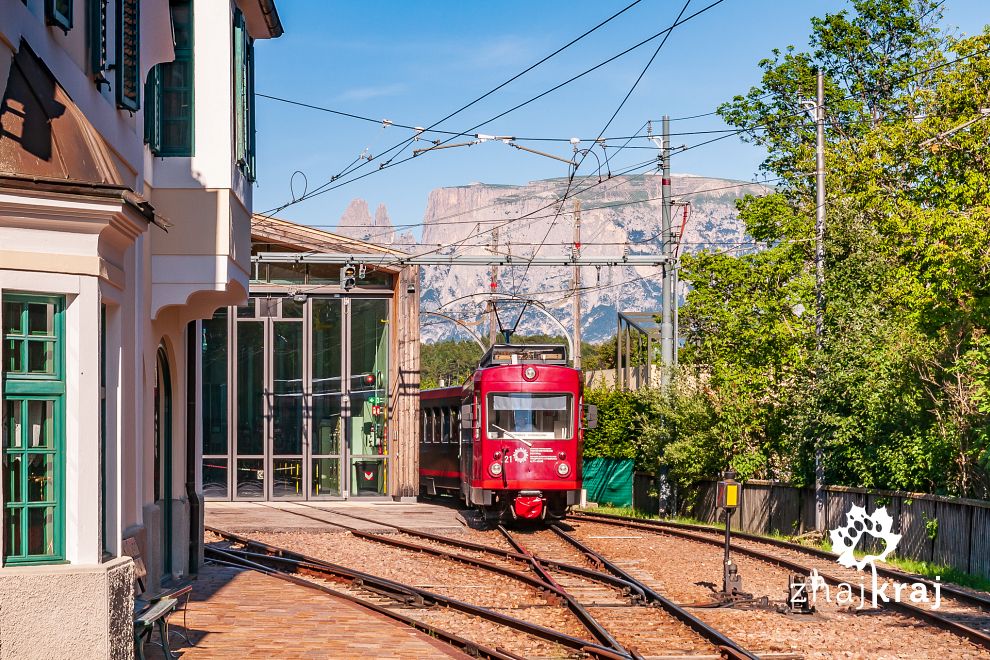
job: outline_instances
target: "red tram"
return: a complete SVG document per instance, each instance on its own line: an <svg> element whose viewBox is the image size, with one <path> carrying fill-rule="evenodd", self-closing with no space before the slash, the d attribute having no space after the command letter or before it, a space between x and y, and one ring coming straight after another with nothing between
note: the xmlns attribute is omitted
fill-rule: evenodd
<svg viewBox="0 0 990 660"><path fill-rule="evenodd" d="M582 479L581 468L584 428L583 380L580 370L567 367L564 347L549 345L495 345L486 353L476 371L463 387L422 391L421 397L420 486L425 494L449 493L460 496L468 506L481 508L489 519L562 519L568 507L580 501ZM589 405L587 425L593 427L597 411Z"/></svg>

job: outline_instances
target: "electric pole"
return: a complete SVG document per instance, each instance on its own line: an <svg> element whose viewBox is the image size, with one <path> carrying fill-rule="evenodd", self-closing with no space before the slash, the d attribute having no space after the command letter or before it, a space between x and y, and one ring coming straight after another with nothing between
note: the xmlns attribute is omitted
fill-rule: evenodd
<svg viewBox="0 0 990 660"><path fill-rule="evenodd" d="M488 306L489 320L489 346L495 345L498 341L498 328L497 313L494 295L497 291L498 273L498 266L492 263L490 277L490 292L492 295L489 300ZM493 255L497 253L498 247L498 228L496 227L491 234L491 244L489 250Z"/></svg>
<svg viewBox="0 0 990 660"><path fill-rule="evenodd" d="M662 282L661 354L662 369L661 374L661 385L664 389L670 384L674 360L673 319L673 278L674 268L671 261L673 245L671 227L671 205L670 138L669 115L664 115L662 119L662 130L661 147L662 169L661 195L662 199L662 244L663 256L668 260L664 266Z"/></svg>
<svg viewBox="0 0 990 660"><path fill-rule="evenodd" d="M824 99L824 73L819 69L817 73L817 97L815 106L816 112L816 209L815 232L815 287L816 309L815 331L817 351L820 359L824 341L824 329L825 295L824 289L825 259L824 243L825 233L825 176L824 131L825 116ZM815 521L817 530L824 530L826 511L825 479L821 438L816 436L815 443Z"/></svg>
<svg viewBox="0 0 990 660"><path fill-rule="evenodd" d="M672 285L674 302L673 311L673 367L676 368L678 364L679 342L679 257L683 243L689 212L690 202L681 202L683 213L681 227L677 235L677 243L678 247L673 254L674 259L671 265L673 271L672 276Z"/></svg>
<svg viewBox="0 0 990 660"><path fill-rule="evenodd" d="M580 369L582 356L581 343L581 297L580 293L581 281L581 273L579 264L575 264L573 268L573 315L574 319L573 340L574 346L573 365L574 369ZM576 260L580 257L581 245L581 200L574 200L574 236L573 255Z"/></svg>

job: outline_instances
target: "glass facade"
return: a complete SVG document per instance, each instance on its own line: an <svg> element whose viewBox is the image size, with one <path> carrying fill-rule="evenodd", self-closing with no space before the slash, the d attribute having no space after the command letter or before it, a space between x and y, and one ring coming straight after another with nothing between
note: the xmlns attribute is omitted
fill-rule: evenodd
<svg viewBox="0 0 990 660"><path fill-rule="evenodd" d="M203 322L202 340L203 412L203 489L207 499L319 499L388 494L387 430L390 298L323 296L300 298L255 295L243 306L220 310L212 319Z"/></svg>

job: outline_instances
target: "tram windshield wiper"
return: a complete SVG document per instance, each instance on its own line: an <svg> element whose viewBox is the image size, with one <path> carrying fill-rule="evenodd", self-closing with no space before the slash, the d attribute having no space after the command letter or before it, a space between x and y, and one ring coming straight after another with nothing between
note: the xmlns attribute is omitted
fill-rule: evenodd
<svg viewBox="0 0 990 660"><path fill-rule="evenodd" d="M533 447L532 443L525 439L515 435L511 432L495 424L491 424L492 427L504 433L511 438L522 442L529 447Z"/></svg>

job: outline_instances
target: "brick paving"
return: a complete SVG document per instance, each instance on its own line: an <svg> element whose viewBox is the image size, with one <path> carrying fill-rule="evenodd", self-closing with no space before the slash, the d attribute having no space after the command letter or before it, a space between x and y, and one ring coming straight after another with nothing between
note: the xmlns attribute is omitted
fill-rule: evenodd
<svg viewBox="0 0 990 660"><path fill-rule="evenodd" d="M206 564L195 583L187 614L188 636L196 646L189 646L172 634L173 651L184 660L204 658L277 658L294 659L337 658L407 660L426 658L468 658L464 654L420 632L342 599L336 598L256 572ZM150 644L146 648L148 660L163 658L160 648ZM182 612L172 615L171 623L182 625Z"/></svg>
<svg viewBox="0 0 990 660"><path fill-rule="evenodd" d="M359 501L331 502L207 502L205 506L205 525L244 535L259 531L313 531L341 533L344 529L331 523L336 523L370 532L390 531L389 523L440 533L459 533L463 531L456 502L452 500L451 506L428 503L363 502ZM385 525L353 519L337 513L355 515L383 522Z"/></svg>

